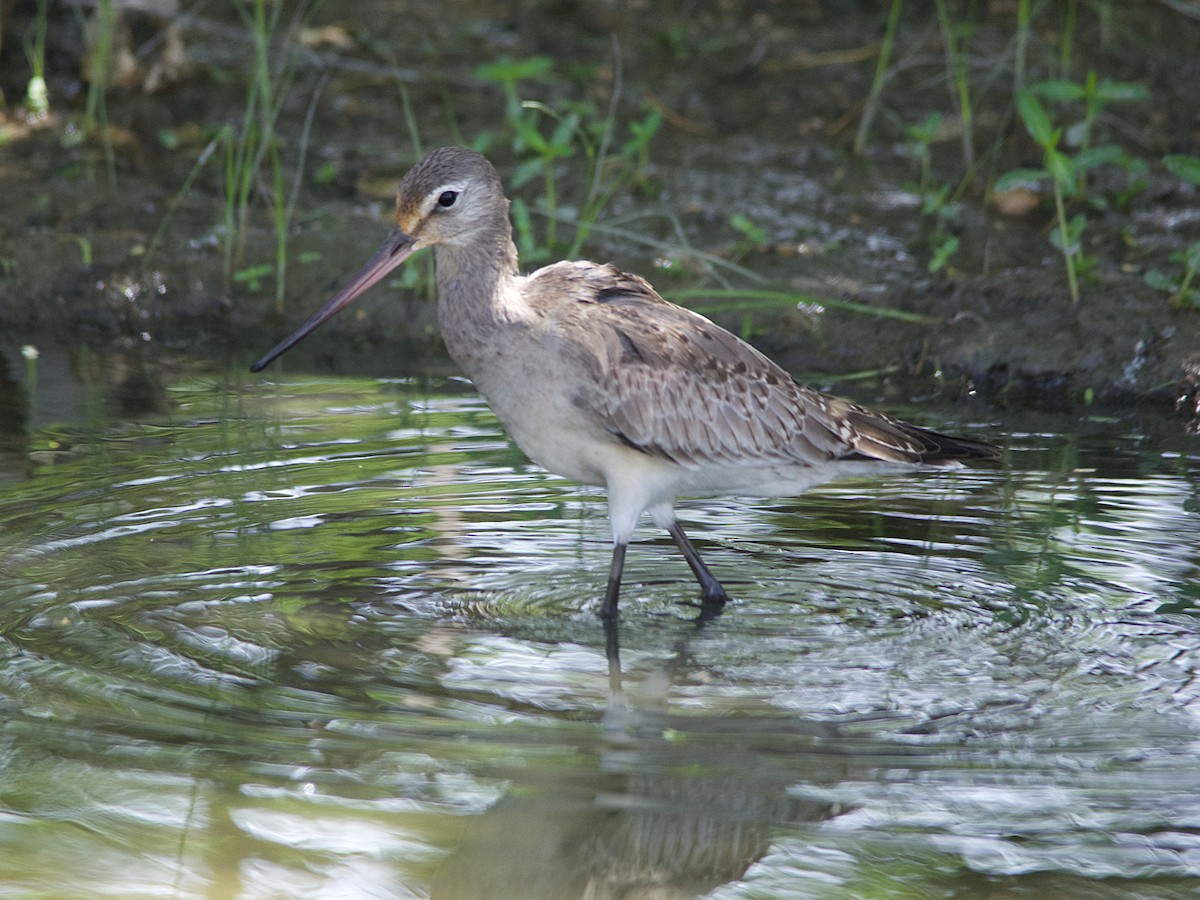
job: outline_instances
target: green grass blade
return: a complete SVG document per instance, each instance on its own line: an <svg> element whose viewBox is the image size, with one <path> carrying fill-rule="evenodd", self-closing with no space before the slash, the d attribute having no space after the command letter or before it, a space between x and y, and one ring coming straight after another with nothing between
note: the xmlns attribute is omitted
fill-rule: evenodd
<svg viewBox="0 0 1200 900"><path fill-rule="evenodd" d="M792 292L746 289L683 289L663 292L664 297L673 301L702 300L715 301L726 300L735 302L717 305L706 304L704 308L711 312L742 311L749 309L766 309L793 308L804 305L835 309L861 314L919 324L932 324L938 322L938 318L904 310L875 306L842 299L820 297Z"/></svg>

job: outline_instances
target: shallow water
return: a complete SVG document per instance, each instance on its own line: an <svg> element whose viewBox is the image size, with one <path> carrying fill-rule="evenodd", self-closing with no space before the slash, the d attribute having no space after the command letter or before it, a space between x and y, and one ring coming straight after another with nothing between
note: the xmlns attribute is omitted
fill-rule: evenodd
<svg viewBox="0 0 1200 900"><path fill-rule="evenodd" d="M607 632L595 615L610 559L603 497L529 466L464 382L280 377L280 381L179 377L159 412L115 416L86 391L52 415L43 397L27 434L5 434L0 493L0 881L6 896L653 897L1191 896L1200 874L1200 693L1196 610L1200 595L1200 447L1171 423L1053 419L1018 422L978 409L983 426L924 410L923 423L1003 441L1012 449L1004 468L834 484L797 499L685 503L681 518L737 601L716 619L698 624L693 581L669 540L647 526L630 552L620 627Z"/></svg>

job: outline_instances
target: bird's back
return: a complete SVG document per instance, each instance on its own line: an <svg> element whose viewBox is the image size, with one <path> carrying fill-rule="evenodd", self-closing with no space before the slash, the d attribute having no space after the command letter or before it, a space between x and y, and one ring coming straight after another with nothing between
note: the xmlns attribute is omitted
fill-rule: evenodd
<svg viewBox="0 0 1200 900"><path fill-rule="evenodd" d="M989 444L937 434L797 384L785 371L747 343L702 316L662 299L645 280L607 265L579 262L554 264L529 276L524 294L543 320L548 351L565 358L577 376L571 403L594 416L616 440L643 453L687 467L758 465L816 466L840 460L939 466L954 465L965 459L994 459L1000 451Z"/></svg>

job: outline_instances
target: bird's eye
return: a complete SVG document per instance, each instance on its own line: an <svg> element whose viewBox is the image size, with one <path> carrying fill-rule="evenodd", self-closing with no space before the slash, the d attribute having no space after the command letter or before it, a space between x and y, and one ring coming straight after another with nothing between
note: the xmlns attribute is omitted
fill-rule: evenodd
<svg viewBox="0 0 1200 900"><path fill-rule="evenodd" d="M458 191L446 190L440 194L437 202L440 207L447 208L453 206L457 199L458 195Z"/></svg>

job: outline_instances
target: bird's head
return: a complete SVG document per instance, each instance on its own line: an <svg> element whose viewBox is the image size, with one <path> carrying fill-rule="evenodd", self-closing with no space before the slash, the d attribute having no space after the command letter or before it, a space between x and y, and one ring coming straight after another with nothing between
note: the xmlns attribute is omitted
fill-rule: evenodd
<svg viewBox="0 0 1200 900"><path fill-rule="evenodd" d="M441 244L466 246L476 241L479 233L492 227L498 209L507 212L507 204L499 177L492 165L484 156L472 150L452 147L432 151L405 175L398 189L395 219L397 229L412 237L415 249Z"/></svg>
<svg viewBox="0 0 1200 900"><path fill-rule="evenodd" d="M350 279L348 283L295 332L254 363L250 369L256 373L302 340L419 250L438 245L467 247L479 242L481 234L494 227L498 211L506 218L507 204L499 177L487 159L475 151L451 147L432 151L411 169L401 182L396 202L395 227L369 261Z"/></svg>

